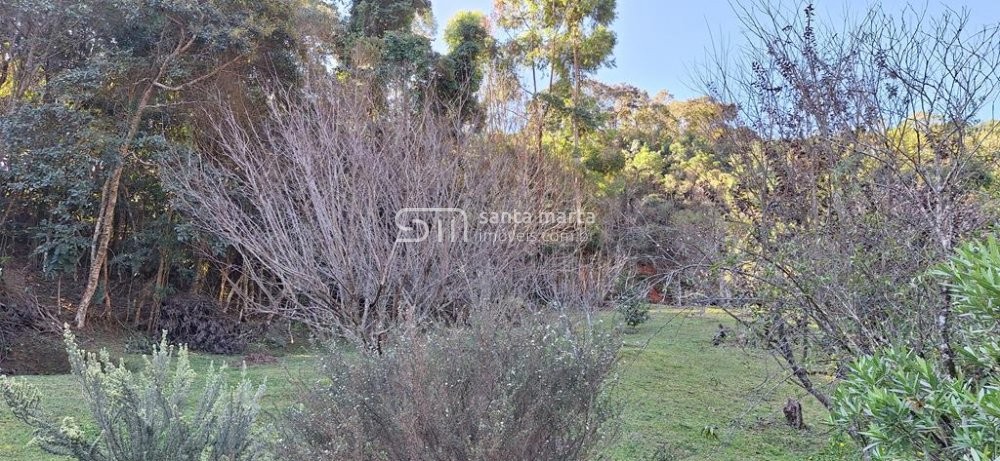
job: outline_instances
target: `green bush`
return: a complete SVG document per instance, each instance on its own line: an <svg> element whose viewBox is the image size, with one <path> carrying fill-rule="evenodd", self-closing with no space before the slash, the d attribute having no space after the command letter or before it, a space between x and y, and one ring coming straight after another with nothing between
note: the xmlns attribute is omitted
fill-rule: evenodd
<svg viewBox="0 0 1000 461"><path fill-rule="evenodd" d="M849 377L837 388L832 415L834 422L843 428L857 431L866 452L874 460L966 460L994 460L1000 455L1000 384L995 371L984 381L965 376L950 378L935 364L902 349L892 349L859 360L851 366ZM994 363L1000 352L994 343L991 350L966 352L991 356Z"/></svg>
<svg viewBox="0 0 1000 461"><path fill-rule="evenodd" d="M1000 346L997 342L1000 319L1000 245L994 238L964 245L948 263L932 272L944 278L951 293L957 327L953 347L958 353L955 376L948 372L937 357L922 357L906 347L892 348L858 360L852 364L845 380L838 386L832 411L833 422L849 432L853 433L872 460L1000 460Z"/></svg>
<svg viewBox="0 0 1000 461"><path fill-rule="evenodd" d="M104 349L99 354L87 353L79 349L67 326L64 336L72 372L81 388L100 434L96 436L86 434L72 417L54 419L43 411L39 392L25 382L4 377L0 381L0 392L17 418L35 429L35 441L47 452L86 461L241 461L261 459L262 453L254 427L264 386L254 388L245 378L232 389L224 383L223 370L209 369L203 386L194 389L196 376L190 365L186 347L173 348L163 339L150 356L145 357L145 369L137 373L128 370L121 361L116 366Z"/></svg>
<svg viewBox="0 0 1000 461"><path fill-rule="evenodd" d="M613 408L603 392L621 341L606 332L573 328L567 324L530 318L512 322L502 319L490 321L472 320L470 325L412 332L386 342L381 354L334 351L323 371L328 380L303 396L298 406L288 413L279 450L287 460L346 459L359 461L408 460L533 461L583 459L597 447L599 441L613 429Z"/></svg>
<svg viewBox="0 0 1000 461"><path fill-rule="evenodd" d="M622 302L618 305L616 309L621 316L624 323L633 330L650 319L649 311L650 311L649 305L641 299L630 299Z"/></svg>

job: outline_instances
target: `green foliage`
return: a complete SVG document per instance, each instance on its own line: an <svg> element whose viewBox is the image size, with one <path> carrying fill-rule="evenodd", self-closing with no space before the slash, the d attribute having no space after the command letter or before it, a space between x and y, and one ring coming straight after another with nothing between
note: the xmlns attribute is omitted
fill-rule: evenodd
<svg viewBox="0 0 1000 461"><path fill-rule="evenodd" d="M1000 246L994 236L982 241L975 241L961 247L948 263L934 270L933 274L945 278L961 328L952 347L958 352L956 376L951 375L935 356L923 357L904 347L896 347L859 359L851 365L847 378L837 389L832 415L834 423L846 430L855 432L866 451L874 460L920 459L991 460L1000 456L1000 347L996 340L1000 327L1000 312L996 309L1000 298Z"/></svg>
<svg viewBox="0 0 1000 461"><path fill-rule="evenodd" d="M571 158L582 158L584 151L580 145L585 134L597 127L600 115L594 99L583 93L583 86L590 76L603 67L613 66L612 54L617 39L610 27L616 16L616 0L561 0L553 1L531 0L500 0L495 3L497 22L510 38L503 46L505 62L512 68L527 67L531 80L522 85L529 90L536 123L541 124L551 139L548 144L557 146L555 150L560 152L559 146L570 147ZM546 78L549 84L543 87L539 85L540 78Z"/></svg>
<svg viewBox="0 0 1000 461"><path fill-rule="evenodd" d="M409 30L418 16L429 13L430 7L430 1L426 0L350 0L348 30L356 37L382 37L389 32Z"/></svg>
<svg viewBox="0 0 1000 461"><path fill-rule="evenodd" d="M405 81L416 75L421 75L425 78L429 68L435 58L431 49L430 40L426 37L414 34L407 31L390 31L378 42L374 42L381 48L381 52L378 70L382 78L389 79L397 78Z"/></svg>
<svg viewBox="0 0 1000 461"><path fill-rule="evenodd" d="M849 376L837 389L832 416L834 423L847 430L856 430L865 445L865 451L875 460L919 459L992 460L1000 453L1000 393L995 372L983 380L973 380L969 377L952 378L938 365L904 348L887 350L858 360L850 367ZM995 364L1000 352L995 343L991 346L966 350L978 360L988 357Z"/></svg>
<svg viewBox="0 0 1000 461"><path fill-rule="evenodd" d="M620 303L616 308L617 312L622 316L622 319L627 326L633 330L650 319L650 307L642 298L630 298Z"/></svg>
<svg viewBox="0 0 1000 461"><path fill-rule="evenodd" d="M448 23L444 33L449 52L441 58L435 88L437 98L453 105L457 116L466 121L481 117L482 113L475 95L479 91L483 78L483 66L488 53L493 45L493 40L486 27L488 20L483 13L468 11L459 11Z"/></svg>
<svg viewBox="0 0 1000 461"><path fill-rule="evenodd" d="M458 11L449 21L444 32L444 38L445 42L448 46L450 52L455 52L464 47L475 47L486 42L489 36L486 26L488 19L483 13L474 11ZM470 53L475 55L478 51Z"/></svg>
<svg viewBox="0 0 1000 461"><path fill-rule="evenodd" d="M987 239L970 243L957 249L956 254L949 262L933 271L934 275L944 278L952 295L953 311L967 320L972 332L977 333L994 333L1000 326L1000 244L995 236L989 236Z"/></svg>
<svg viewBox="0 0 1000 461"><path fill-rule="evenodd" d="M46 275L74 271L87 262L106 175L123 161L127 166L122 183L130 199L117 201L118 213L129 221L117 224L110 269L129 278L154 272L162 254L179 254L181 246L170 230L178 221L171 215L154 164L160 153L183 148L191 144L193 128L206 111L191 109L206 106L203 94L188 98L216 79L198 80L224 65L231 77L215 90L238 92L247 109L263 98L256 89L273 74L285 82L294 81L298 71L290 64L298 41L288 21L294 8L286 2L229 0L36 2L18 0L0 5L0 77L5 80L0 96L0 211L19 249L18 256L37 255ZM138 117L137 132L130 136L130 117ZM200 85L183 86L197 80Z"/></svg>
<svg viewBox="0 0 1000 461"><path fill-rule="evenodd" d="M48 274L75 269L89 249L92 226L86 220L94 211L95 198L99 191L100 174L95 174L95 168L112 149L115 139L106 132L107 124L90 113L53 103L47 104L18 106L0 120L0 138L5 144L5 166L0 173L0 192L16 198L21 206L29 206L38 212L38 222L33 226L21 229L17 237L30 239L35 245L35 253L42 257L43 271Z"/></svg>
<svg viewBox="0 0 1000 461"><path fill-rule="evenodd" d="M553 1L531 0L502 0L495 3L499 25L512 32L512 48L515 54L514 58L521 64L532 66L538 65L547 66L562 80L572 79L574 70L586 73L592 73L612 63L611 57L617 36L609 29L616 16L616 0L561 0Z"/></svg>
<svg viewBox="0 0 1000 461"><path fill-rule="evenodd" d="M199 461L228 461L261 459L260 441L254 425L260 409L259 402L264 390L263 384L255 389L245 378L232 389L225 384L222 371L209 367L203 388L194 389L196 374L190 366L187 348L168 346L164 338L149 357L144 357L144 370L137 372L130 371L123 362L114 363L105 349L98 354L81 351L67 326L64 336L73 374L85 397L93 418L101 432L96 436L88 435L72 416L53 420L42 408L40 392L25 382L5 377L0 382L0 390L16 418L34 428L36 441L46 452L68 456L83 461L125 461L146 460Z"/></svg>
<svg viewBox="0 0 1000 461"><path fill-rule="evenodd" d="M375 77L381 86L392 80L407 82L414 78L425 83L436 54L431 49L429 36L414 31L415 20L420 16L429 14L430 4L427 0L351 0L344 26L346 30L337 39L337 59L341 68L359 78Z"/></svg>
<svg viewBox="0 0 1000 461"><path fill-rule="evenodd" d="M685 101L673 101L667 92L651 96L644 91L626 84L610 85L589 81L584 95L579 98L576 117L583 132L576 140L565 124L556 124L545 137L546 147L556 154L571 158L578 156L584 169L604 194L617 197L628 196L642 197L657 194L684 205L698 205L713 206L723 210L733 205L734 176L730 158L721 142L725 125L734 115L731 108L706 97ZM560 111L564 104L553 100L553 107Z"/></svg>
<svg viewBox="0 0 1000 461"><path fill-rule="evenodd" d="M430 30L421 30L419 20L430 21L430 2L423 0L352 0L343 25L346 31L336 38L335 54L338 67L338 78L353 78L370 87L372 95L384 104L397 103L418 105L430 100L437 111L451 114L463 121L478 125L483 116L476 97L482 81L485 58L492 48L493 41L486 27L488 19L481 13L466 11L459 12L448 24L444 34L449 49L445 55L432 50ZM404 88L419 97L390 102L386 96Z"/></svg>

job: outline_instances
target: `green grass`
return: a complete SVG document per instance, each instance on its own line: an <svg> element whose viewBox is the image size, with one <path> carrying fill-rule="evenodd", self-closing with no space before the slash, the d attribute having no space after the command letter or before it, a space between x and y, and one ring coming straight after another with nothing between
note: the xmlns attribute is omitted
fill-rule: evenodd
<svg viewBox="0 0 1000 461"><path fill-rule="evenodd" d="M831 429L824 424L825 412L816 401L805 396L801 389L780 381L785 374L774 360L762 352L742 349L731 343L714 347L711 342L720 322L731 327L735 322L720 311L711 309L704 311L653 310L651 320L640 326L637 332L627 335L617 384L613 391L624 403L620 438L609 454L614 460L692 460L733 461L828 460L851 459L849 444L831 440ZM793 430L786 425L781 409L790 396L803 402L805 420L809 428L803 431Z"/></svg>
<svg viewBox="0 0 1000 461"><path fill-rule="evenodd" d="M711 340L719 322L732 326L732 321L717 311L695 311L653 310L651 320L626 337L621 365L612 393L622 401L622 427L618 438L605 454L613 460L740 460L824 460L849 459L850 447L831 440L822 409L797 388L777 381L783 374L772 358L730 345L712 346ZM315 376L316 357L304 354L281 357L279 363L249 367L249 376L255 383L267 380L264 411L279 409L291 403L300 389L298 381ZM88 429L85 402L70 375L24 377L42 391L46 411L55 416L73 416ZM30 445L31 431L12 416L4 404L0 403L0 461L44 461L66 459L44 454L38 447ZM809 429L797 432L785 426L781 410L788 396L802 400ZM201 371L211 363L233 363L233 357L192 355L192 364ZM233 383L238 379L239 369L234 367L229 370Z"/></svg>

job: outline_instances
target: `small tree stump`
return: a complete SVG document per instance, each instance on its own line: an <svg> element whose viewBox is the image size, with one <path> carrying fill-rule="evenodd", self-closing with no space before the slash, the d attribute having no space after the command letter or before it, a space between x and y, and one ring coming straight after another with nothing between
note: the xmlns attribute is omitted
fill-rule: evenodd
<svg viewBox="0 0 1000 461"><path fill-rule="evenodd" d="M806 427L803 420L801 403L793 398L789 398L783 410L788 425L798 430L802 430Z"/></svg>

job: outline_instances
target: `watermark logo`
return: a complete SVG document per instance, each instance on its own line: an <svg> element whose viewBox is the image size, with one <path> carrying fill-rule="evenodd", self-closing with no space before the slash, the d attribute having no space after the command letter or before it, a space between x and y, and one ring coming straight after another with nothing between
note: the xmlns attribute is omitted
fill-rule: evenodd
<svg viewBox="0 0 1000 461"><path fill-rule="evenodd" d="M545 242L552 243L577 241L588 237L583 231L596 222L594 213L581 211L555 212L548 211L535 213L519 211L483 212L473 216L474 221L470 222L469 214L462 208L406 208L398 210L395 215L395 224L398 230L396 239L397 243L435 242L439 243L474 242L487 243L518 242ZM471 230L475 235L470 238L470 224L476 227Z"/></svg>
<svg viewBox="0 0 1000 461"><path fill-rule="evenodd" d="M397 211L395 215L395 221L398 231L396 241L400 243L424 242L433 237L437 243L468 241L468 218L464 210L457 208L404 208Z"/></svg>

